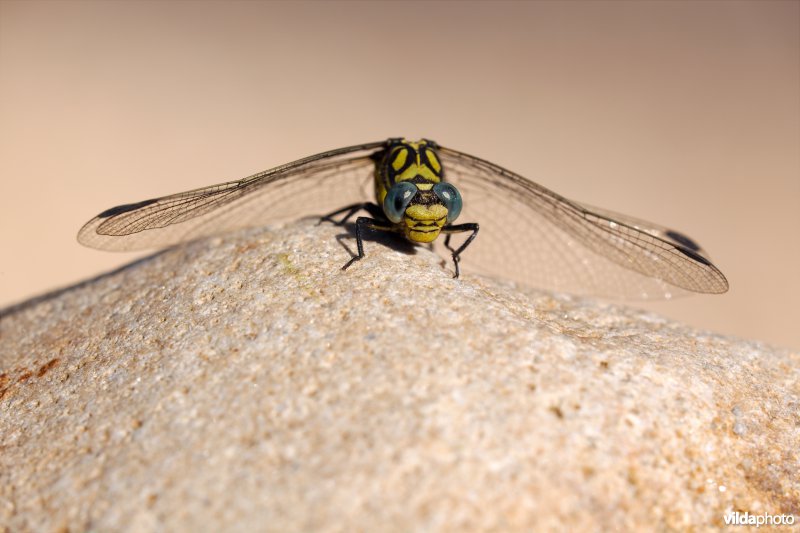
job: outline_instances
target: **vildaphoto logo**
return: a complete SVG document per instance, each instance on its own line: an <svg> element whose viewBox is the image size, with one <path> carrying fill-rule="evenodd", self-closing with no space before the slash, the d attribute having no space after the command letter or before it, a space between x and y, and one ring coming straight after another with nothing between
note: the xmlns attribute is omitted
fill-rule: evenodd
<svg viewBox="0 0 800 533"><path fill-rule="evenodd" d="M763 526L795 525L795 516L790 514L788 515L783 514L777 515L773 515L768 513L754 514L747 512L742 513L737 511L728 513L724 517L725 525L745 525L758 527Z"/></svg>

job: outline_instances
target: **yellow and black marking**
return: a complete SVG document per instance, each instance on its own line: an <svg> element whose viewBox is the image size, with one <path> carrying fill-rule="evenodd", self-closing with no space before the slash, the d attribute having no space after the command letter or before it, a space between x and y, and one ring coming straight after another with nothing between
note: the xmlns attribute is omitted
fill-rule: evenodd
<svg viewBox="0 0 800 533"><path fill-rule="evenodd" d="M376 203L352 204L323 218L332 221L334 216L345 213L344 217L335 223L344 224L359 210L366 210L372 217L358 217L355 224L358 255L350 260L343 269L364 257L363 244L363 233L364 229L398 233L414 243L433 243L441 233L446 234L445 246L451 251L455 269L455 277L459 277L459 265L460 255L477 235L479 228L477 223L452 225L461 208L461 197L451 184L444 185L444 169L437 153L438 145L430 140L409 141L397 138L388 140L383 150L377 152L371 157L375 163L374 179ZM456 250L450 246L451 233L472 232L465 242Z"/></svg>
<svg viewBox="0 0 800 533"><path fill-rule="evenodd" d="M376 155L375 186L376 198L378 205L382 205L388 191L398 182L407 181L415 183L420 190L431 190L434 184L443 181L443 169L438 156L435 151L436 144L425 139L415 142L408 141L403 139L391 139L386 150Z"/></svg>

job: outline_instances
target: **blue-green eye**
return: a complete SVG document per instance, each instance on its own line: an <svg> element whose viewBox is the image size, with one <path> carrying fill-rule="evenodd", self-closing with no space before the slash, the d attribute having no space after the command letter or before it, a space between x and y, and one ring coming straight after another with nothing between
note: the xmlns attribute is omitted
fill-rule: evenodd
<svg viewBox="0 0 800 533"><path fill-rule="evenodd" d="M462 209L462 198L456 187L449 183L441 182L434 185L433 190L434 192L448 210L447 221L448 223L452 223L459 215Z"/></svg>
<svg viewBox="0 0 800 533"><path fill-rule="evenodd" d="M395 184L388 192L384 200L383 205L384 212L389 220L394 223L398 223L402 221L405 211L418 190L415 184L406 181L402 181Z"/></svg>

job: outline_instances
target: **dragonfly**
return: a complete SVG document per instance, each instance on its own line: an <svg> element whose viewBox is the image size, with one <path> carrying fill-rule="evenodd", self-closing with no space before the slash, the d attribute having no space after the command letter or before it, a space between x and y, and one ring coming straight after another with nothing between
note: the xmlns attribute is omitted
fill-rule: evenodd
<svg viewBox="0 0 800 533"><path fill-rule="evenodd" d="M344 270L366 257L363 241L372 232L392 233L416 244L429 246L453 262L455 278L463 268L467 272L503 278L529 286L566 292L629 299L666 299L689 293L719 294L728 291L728 281L696 241L676 230L570 200L531 180L491 162L426 140L390 139L326 151L237 180L110 208L88 221L77 234L79 243L100 250L125 251L164 247L241 228L281 222L314 215L321 220L354 227L358 253L343 265ZM453 245L454 236L462 242Z"/></svg>

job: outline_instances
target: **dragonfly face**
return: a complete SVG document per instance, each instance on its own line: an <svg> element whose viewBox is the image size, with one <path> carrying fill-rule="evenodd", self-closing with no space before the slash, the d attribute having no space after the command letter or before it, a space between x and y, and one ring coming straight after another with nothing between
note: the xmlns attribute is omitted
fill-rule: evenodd
<svg viewBox="0 0 800 533"><path fill-rule="evenodd" d="M444 169L436 151L437 145L425 139L414 142L401 139L390 140L384 151L376 157L375 186L377 204L381 206L386 216L409 240L419 243L430 243L436 239L445 225L453 222L460 213L462 205L461 195L452 184L444 182Z"/></svg>

